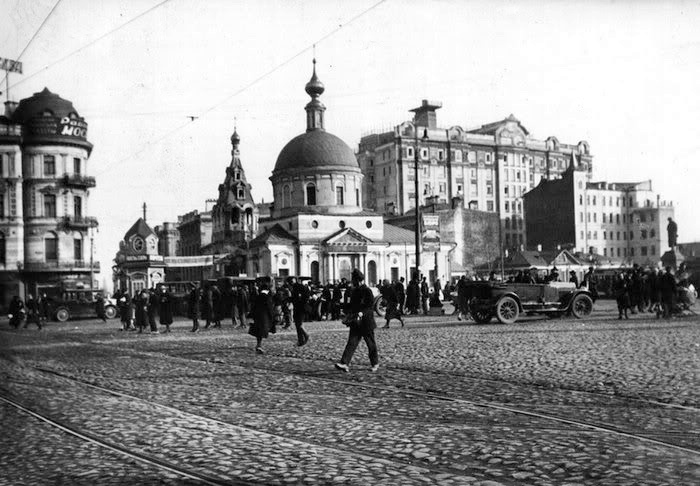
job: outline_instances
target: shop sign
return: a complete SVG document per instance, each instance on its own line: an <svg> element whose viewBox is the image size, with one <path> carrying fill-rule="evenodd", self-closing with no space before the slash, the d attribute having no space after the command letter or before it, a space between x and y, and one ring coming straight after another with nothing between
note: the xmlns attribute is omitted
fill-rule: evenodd
<svg viewBox="0 0 700 486"><path fill-rule="evenodd" d="M10 59L0 57L0 69L9 72L13 72L17 73L22 74L22 62Z"/></svg>
<svg viewBox="0 0 700 486"><path fill-rule="evenodd" d="M65 136L75 137L83 139L87 137L87 123L84 121L79 119L67 117L63 117L60 121L58 125L58 135Z"/></svg>

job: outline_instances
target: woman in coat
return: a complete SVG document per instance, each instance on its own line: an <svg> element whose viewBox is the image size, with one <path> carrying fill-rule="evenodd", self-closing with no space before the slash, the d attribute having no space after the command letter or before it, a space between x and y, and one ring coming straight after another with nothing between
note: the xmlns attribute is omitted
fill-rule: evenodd
<svg viewBox="0 0 700 486"><path fill-rule="evenodd" d="M167 333L171 332L170 327L173 322L173 304L172 297L167 288L163 288L160 294L159 305L159 323L167 328L162 332Z"/></svg>
<svg viewBox="0 0 700 486"><path fill-rule="evenodd" d="M255 298L252 311L253 317L253 322L250 327L249 334L256 337L257 342L255 350L257 354L263 354L264 352L261 346L263 339L268 337L269 333L276 333L273 320L274 312L274 303L267 283L262 283L260 291Z"/></svg>

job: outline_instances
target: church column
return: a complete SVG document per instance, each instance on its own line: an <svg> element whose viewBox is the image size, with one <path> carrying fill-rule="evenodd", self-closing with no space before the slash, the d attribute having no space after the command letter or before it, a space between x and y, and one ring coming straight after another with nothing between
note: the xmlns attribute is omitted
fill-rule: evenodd
<svg viewBox="0 0 700 486"><path fill-rule="evenodd" d="M336 254L332 252L331 257L332 277L333 281L337 280L336 258Z"/></svg>
<svg viewBox="0 0 700 486"><path fill-rule="evenodd" d="M363 253L361 256L361 262L362 272L367 278L367 264L366 253Z"/></svg>

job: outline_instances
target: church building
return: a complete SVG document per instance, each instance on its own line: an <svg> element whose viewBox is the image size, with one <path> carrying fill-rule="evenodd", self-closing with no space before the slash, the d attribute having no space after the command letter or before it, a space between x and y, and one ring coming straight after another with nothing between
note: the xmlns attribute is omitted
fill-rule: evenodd
<svg viewBox="0 0 700 486"><path fill-rule="evenodd" d="M288 142L280 152L270 179L273 187L274 201L269 218L259 219L259 235L249 243L248 274L282 276L291 275L308 276L317 281L323 282L349 278L352 270L358 267L365 275L369 284L374 284L381 279L397 279L402 276L408 280L415 269L416 263L414 231L385 224L382 214L362 208L363 175L353 151L343 140L325 130L324 122L325 106L319 99L325 88L317 76L314 61L313 75L304 90L312 98L306 106L306 131ZM449 276L449 255L455 244L444 241L434 248L438 251L422 255L421 273L438 277Z"/></svg>

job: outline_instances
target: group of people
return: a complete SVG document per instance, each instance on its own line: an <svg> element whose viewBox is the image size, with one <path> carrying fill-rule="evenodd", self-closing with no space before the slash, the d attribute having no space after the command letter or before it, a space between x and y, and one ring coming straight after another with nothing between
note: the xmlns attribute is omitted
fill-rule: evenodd
<svg viewBox="0 0 700 486"><path fill-rule="evenodd" d="M671 267L667 266L664 270L660 269L644 269L635 264L632 269L623 272L619 272L614 275L612 285L612 291L617 303L618 319L628 319L630 314L647 312L656 313L658 317L670 318L676 312L676 306L683 303L677 300L679 287L688 287L687 277L683 277L685 271L681 265L678 273L681 277L677 280Z"/></svg>
<svg viewBox="0 0 700 486"><path fill-rule="evenodd" d="M24 322L24 328L28 328L30 324L34 324L41 330L50 317L51 310L49 302L45 294L39 294L35 300L33 294L28 294L25 302L18 296L14 296L11 301L8 310L9 323L12 328L19 329Z"/></svg>

